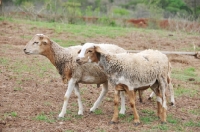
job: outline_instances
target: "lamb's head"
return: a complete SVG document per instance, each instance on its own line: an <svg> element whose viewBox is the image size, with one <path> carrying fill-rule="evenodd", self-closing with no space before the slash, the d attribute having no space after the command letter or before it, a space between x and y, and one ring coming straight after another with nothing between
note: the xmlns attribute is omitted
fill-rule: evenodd
<svg viewBox="0 0 200 132"><path fill-rule="evenodd" d="M78 57L76 58L76 62L81 65L82 64L89 63L87 62L91 63L94 62L98 63L100 59L101 54L103 54L103 50L98 46L92 43L87 43L83 45L81 49L78 53Z"/></svg>
<svg viewBox="0 0 200 132"><path fill-rule="evenodd" d="M26 45L24 49L24 52L29 55L32 54L38 54L45 55L47 51L48 52L50 49L51 43L50 39L46 36L42 34L36 34Z"/></svg>

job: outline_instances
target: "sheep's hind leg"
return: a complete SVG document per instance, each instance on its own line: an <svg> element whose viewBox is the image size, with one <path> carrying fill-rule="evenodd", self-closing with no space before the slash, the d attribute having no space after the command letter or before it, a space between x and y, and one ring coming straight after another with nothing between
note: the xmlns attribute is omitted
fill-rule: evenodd
<svg viewBox="0 0 200 132"><path fill-rule="evenodd" d="M169 80L169 84L168 85L170 93L171 99L171 105L174 106L175 106L174 92L173 85L172 86L171 80Z"/></svg>
<svg viewBox="0 0 200 132"><path fill-rule="evenodd" d="M137 90L139 95L139 99L140 103L143 103L143 94L144 90Z"/></svg>
<svg viewBox="0 0 200 132"><path fill-rule="evenodd" d="M78 115L83 115L83 104L82 103L80 94L79 90L79 86L76 82L75 87L75 95L77 96L78 104L79 108Z"/></svg>
<svg viewBox="0 0 200 132"><path fill-rule="evenodd" d="M149 97L148 100L151 100L153 97L155 93L153 92L152 92Z"/></svg>
<svg viewBox="0 0 200 132"><path fill-rule="evenodd" d="M90 108L90 112L93 112L97 109L95 108L99 108L98 107L102 101L104 97L108 91L108 82L105 82L103 85L103 87L99 97L98 98L95 102L92 108Z"/></svg>
<svg viewBox="0 0 200 132"><path fill-rule="evenodd" d="M114 101L114 112L113 117L111 121L111 123L118 123L118 117L119 113L118 113L119 99L119 92L121 91L115 90Z"/></svg>
<svg viewBox="0 0 200 132"><path fill-rule="evenodd" d="M125 114L126 109L125 106L125 91L120 91L121 105L120 112L118 113L122 114Z"/></svg>
<svg viewBox="0 0 200 132"><path fill-rule="evenodd" d="M135 102L136 97L136 93L133 89L132 91L127 91L130 101L130 103L134 116L134 123L135 125L139 125L140 123L139 116L136 109Z"/></svg>
<svg viewBox="0 0 200 132"><path fill-rule="evenodd" d="M68 82L68 87L64 97L64 101L62 109L59 115L59 118L65 117L63 116L65 115L68 102L70 96L75 86L75 83L73 79L70 79L69 84Z"/></svg>

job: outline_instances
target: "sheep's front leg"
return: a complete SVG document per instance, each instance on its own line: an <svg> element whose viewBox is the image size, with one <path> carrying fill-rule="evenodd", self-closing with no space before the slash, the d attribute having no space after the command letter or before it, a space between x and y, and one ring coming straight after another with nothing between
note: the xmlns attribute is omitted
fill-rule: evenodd
<svg viewBox="0 0 200 132"><path fill-rule="evenodd" d="M99 108L98 107L102 101L104 97L108 91L108 82L105 82L103 85L103 87L99 97L98 98L95 102L93 106L90 110L90 112L93 112L97 109L95 108Z"/></svg>
<svg viewBox="0 0 200 132"><path fill-rule="evenodd" d="M59 118L64 117L64 115L65 115L68 102L70 96L75 86L75 82L74 79L71 78L69 81L67 90L64 97L64 101L62 109L59 115Z"/></svg>
<svg viewBox="0 0 200 132"><path fill-rule="evenodd" d="M130 103L134 116L134 123L135 125L139 125L140 123L139 116L136 109L135 102L136 96L136 92L133 90L129 91L127 91L130 101Z"/></svg>
<svg viewBox="0 0 200 132"><path fill-rule="evenodd" d="M79 90L79 86L76 82L75 87L75 95L77 96L78 104L79 108L78 115L83 115L83 104L82 103L80 94Z"/></svg>
<svg viewBox="0 0 200 132"><path fill-rule="evenodd" d="M111 121L111 123L117 123L118 121L118 116L119 112L118 114L119 99L119 95L120 91L116 90L115 89L114 102L114 112L113 117Z"/></svg>

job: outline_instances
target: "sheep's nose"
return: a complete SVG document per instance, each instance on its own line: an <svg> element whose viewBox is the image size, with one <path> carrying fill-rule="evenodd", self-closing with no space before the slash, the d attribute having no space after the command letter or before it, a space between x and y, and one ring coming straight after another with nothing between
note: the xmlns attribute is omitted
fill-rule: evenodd
<svg viewBox="0 0 200 132"><path fill-rule="evenodd" d="M80 58L78 58L77 57L76 62L79 62L80 60Z"/></svg>
<svg viewBox="0 0 200 132"><path fill-rule="evenodd" d="M26 48L24 48L24 52L26 52Z"/></svg>

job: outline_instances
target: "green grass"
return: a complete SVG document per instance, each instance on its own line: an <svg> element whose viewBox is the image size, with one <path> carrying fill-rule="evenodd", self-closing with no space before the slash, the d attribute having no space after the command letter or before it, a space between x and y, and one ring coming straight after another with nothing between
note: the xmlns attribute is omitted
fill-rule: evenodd
<svg viewBox="0 0 200 132"><path fill-rule="evenodd" d="M17 113L17 112L13 111L9 113L4 113L4 118L9 117L7 116L16 117L18 116Z"/></svg>
<svg viewBox="0 0 200 132"><path fill-rule="evenodd" d="M172 78L173 78L183 81L187 81L191 78L193 78L196 80L194 81L200 82L200 78L197 73L196 69L193 67L187 67L189 68L181 69L173 69L172 74Z"/></svg>
<svg viewBox="0 0 200 132"><path fill-rule="evenodd" d="M103 113L101 109L97 109L93 112L97 115L99 115Z"/></svg>
<svg viewBox="0 0 200 132"><path fill-rule="evenodd" d="M188 127L200 127L200 121L195 122L191 120L191 121L186 122L184 125Z"/></svg>
<svg viewBox="0 0 200 132"><path fill-rule="evenodd" d="M7 58L2 58L1 56L0 61L0 65L7 65L9 63L9 59Z"/></svg>
<svg viewBox="0 0 200 132"><path fill-rule="evenodd" d="M179 123L178 119L173 117L172 115L168 115L167 118L167 122L171 123L172 124L178 124Z"/></svg>
<svg viewBox="0 0 200 132"><path fill-rule="evenodd" d="M142 121L145 125L146 124L150 123L156 120L158 120L158 118L155 113L155 112L151 110L144 109L140 111L143 113L142 114L140 118L141 119L141 123Z"/></svg>
<svg viewBox="0 0 200 132"><path fill-rule="evenodd" d="M115 37L124 35L127 33L132 31L133 29L134 28L113 27L108 26L90 25L84 25L86 24L80 25L69 24L54 22L50 22L34 21L28 20L16 19L12 19L13 22L18 23L22 23L30 25L41 28L46 28L53 29L56 34L63 33L61 32L66 32L71 33L77 36L91 37L100 36L104 36L112 38L116 38ZM5 18L1 18L10 21L12 20Z"/></svg>
<svg viewBox="0 0 200 132"><path fill-rule="evenodd" d="M50 117L46 115L43 113L40 114L35 117L36 120L41 121L42 121L46 122L51 123L56 121L52 118L54 117Z"/></svg>
<svg viewBox="0 0 200 132"><path fill-rule="evenodd" d="M14 87L14 91L21 91L23 89L20 87Z"/></svg>
<svg viewBox="0 0 200 132"><path fill-rule="evenodd" d="M179 88L178 86L175 90L174 88L175 94L175 96L179 96L186 95L192 97L195 95L197 95L198 91L199 90L187 88L179 86Z"/></svg>
<svg viewBox="0 0 200 132"><path fill-rule="evenodd" d="M191 114L200 116L200 109L193 109L188 111L190 112L188 113L192 113Z"/></svg>
<svg viewBox="0 0 200 132"><path fill-rule="evenodd" d="M9 114L13 117L17 117L17 112L12 112Z"/></svg>

